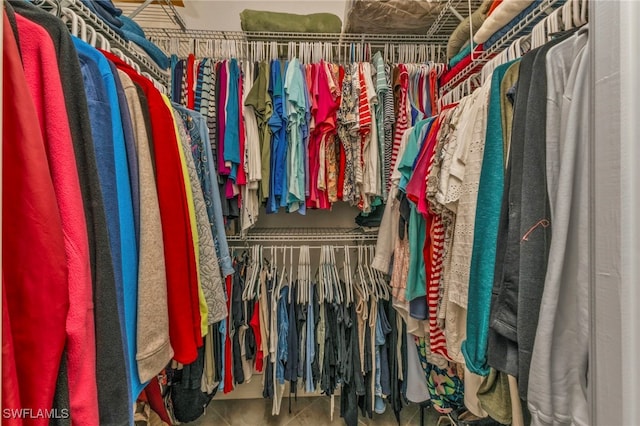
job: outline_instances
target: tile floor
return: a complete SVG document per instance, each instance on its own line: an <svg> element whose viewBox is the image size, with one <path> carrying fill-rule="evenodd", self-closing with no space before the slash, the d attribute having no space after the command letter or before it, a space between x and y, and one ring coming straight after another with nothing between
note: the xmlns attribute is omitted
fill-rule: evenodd
<svg viewBox="0 0 640 426"><path fill-rule="evenodd" d="M271 400L259 399L229 400L213 400L208 407L204 416L188 425L201 426L256 426L260 425L297 426L306 426L345 425L344 421L339 417L340 400L336 396L333 421L330 418L330 399L326 397L306 397L291 401L291 413L289 413L288 399L283 398L280 416L271 416ZM359 417L359 425L392 426L398 425L391 409L388 406L386 412L381 415L375 414L373 419ZM418 405L410 404L401 411L400 425L420 425L420 410ZM438 418L432 409L425 409L425 415L424 426L435 426Z"/></svg>

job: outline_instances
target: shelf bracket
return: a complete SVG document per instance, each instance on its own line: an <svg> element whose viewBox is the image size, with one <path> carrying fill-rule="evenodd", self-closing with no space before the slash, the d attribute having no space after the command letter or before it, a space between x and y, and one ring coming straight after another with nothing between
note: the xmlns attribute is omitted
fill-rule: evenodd
<svg viewBox="0 0 640 426"><path fill-rule="evenodd" d="M462 22L465 18L452 6L450 4L449 8L450 12L455 16Z"/></svg>

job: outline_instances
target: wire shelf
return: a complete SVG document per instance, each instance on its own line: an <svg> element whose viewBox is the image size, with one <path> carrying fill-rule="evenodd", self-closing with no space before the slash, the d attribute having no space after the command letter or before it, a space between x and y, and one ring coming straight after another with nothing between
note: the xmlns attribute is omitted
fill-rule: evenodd
<svg viewBox="0 0 640 426"><path fill-rule="evenodd" d="M336 242L373 241L377 240L377 229L369 233L361 228L254 228L245 236L237 235L227 236L228 243L261 242L287 242L291 243L310 242Z"/></svg>
<svg viewBox="0 0 640 426"><path fill-rule="evenodd" d="M313 34L291 33L251 33L203 30L191 30L184 32L178 30L152 28L145 30L150 40L167 54L184 58L192 54L198 57L225 58L232 57L241 59L273 57L275 51L278 58L297 56L303 43L314 44L322 44L323 57L328 60L341 62L355 54L355 58L364 58L377 51L384 52L386 59L392 61L419 62L430 61L435 62L444 61L445 46L439 42L428 42L430 38L423 36L367 34ZM293 54L289 51L293 48Z"/></svg>
<svg viewBox="0 0 640 426"><path fill-rule="evenodd" d="M518 38L527 34L531 31L532 27L537 23L539 19L547 15L548 10L563 3L565 0L543 0L535 9L521 20L502 37L488 48L479 53L478 57L465 67L448 82L440 88L440 95L441 97L470 77L482 66L490 60L494 56L506 48Z"/></svg>
<svg viewBox="0 0 640 426"><path fill-rule="evenodd" d="M450 35L457 27L461 20L456 14L460 15L462 18L466 18L469 14L469 8L474 12L481 4L483 0L448 0L432 24L427 31L426 36L431 37L446 37L447 41Z"/></svg>
<svg viewBox="0 0 640 426"><path fill-rule="evenodd" d="M446 43L449 36L441 35L418 35L384 34L322 33L276 32L254 32L232 31L198 30L191 29L184 31L177 29L152 27L143 29L148 37L167 38L186 40L200 39L254 41L323 41L339 43L370 43L374 42L393 43Z"/></svg>
<svg viewBox="0 0 640 426"><path fill-rule="evenodd" d="M169 81L169 76L167 72L163 70L158 66L132 42L125 40L113 30L88 8L78 0L65 0L61 3L55 0L45 0L42 4L55 10L59 7L65 7L71 9L75 14L107 39L112 48L116 48L122 51L139 65L142 72L146 72L167 88Z"/></svg>
<svg viewBox="0 0 640 426"><path fill-rule="evenodd" d="M167 28L186 29L186 25L184 20L171 0L153 0L151 3L147 0L142 4L125 2L121 1L114 2L118 8L122 10L124 16L128 16L133 19L142 27L151 26Z"/></svg>

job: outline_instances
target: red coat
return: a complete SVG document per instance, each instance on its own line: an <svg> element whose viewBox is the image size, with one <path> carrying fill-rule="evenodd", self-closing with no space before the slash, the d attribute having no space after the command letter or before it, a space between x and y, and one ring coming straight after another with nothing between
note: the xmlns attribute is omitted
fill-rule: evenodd
<svg viewBox="0 0 640 426"><path fill-rule="evenodd" d="M68 272L62 223L43 136L40 130L37 112L26 80L16 42L5 12L3 32L3 137L2 192L3 296L7 299L3 306L3 379L2 407L9 408L51 409L58 373L66 337L66 323L69 307ZM24 423L48 425L48 419ZM22 424L18 421L3 419L3 424Z"/></svg>

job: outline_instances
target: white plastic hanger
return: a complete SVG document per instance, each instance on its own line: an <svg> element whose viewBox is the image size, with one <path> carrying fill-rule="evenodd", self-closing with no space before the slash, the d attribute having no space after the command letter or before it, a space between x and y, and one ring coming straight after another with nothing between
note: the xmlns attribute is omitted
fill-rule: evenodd
<svg viewBox="0 0 640 426"><path fill-rule="evenodd" d="M365 299L369 299L369 292L366 283L365 273L363 267L363 250L362 246L358 246L358 271L359 285L355 288L359 288L360 292Z"/></svg>
<svg viewBox="0 0 640 426"><path fill-rule="evenodd" d="M390 296L388 285L384 277L382 272L376 269L371 268L377 283L378 287L378 293L381 298L385 300L389 300ZM371 245L369 246L370 252L370 258L372 262L375 257L375 246Z"/></svg>
<svg viewBox="0 0 640 426"><path fill-rule="evenodd" d="M576 1L580 1L580 14L578 22L573 22L577 25L575 26L579 26L586 25L588 22L588 11L589 1L587 0L574 0Z"/></svg>
<svg viewBox="0 0 640 426"><path fill-rule="evenodd" d="M105 51L110 52L111 52L111 46L109 42L106 37L102 34L101 33L97 33L97 37L100 43L100 48Z"/></svg>
<svg viewBox="0 0 640 426"><path fill-rule="evenodd" d="M330 246L330 263L332 276L332 280L334 284L335 292L337 296L337 303L344 303L344 293L341 286L339 277L336 263L335 248L334 246Z"/></svg>
<svg viewBox="0 0 640 426"><path fill-rule="evenodd" d="M345 285L345 298L348 307L353 301L353 283L351 266L350 257L350 251L349 247L345 245L343 248L344 252L343 263L343 274Z"/></svg>
<svg viewBox="0 0 640 426"><path fill-rule="evenodd" d="M574 6L576 2L572 0L569 0L562 6L554 11L554 14L556 11L559 15L563 30L568 30L574 27ZM548 16L551 17L553 13Z"/></svg>

